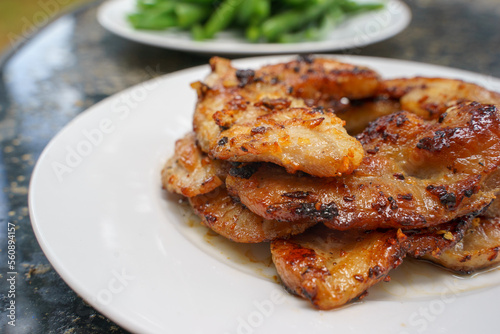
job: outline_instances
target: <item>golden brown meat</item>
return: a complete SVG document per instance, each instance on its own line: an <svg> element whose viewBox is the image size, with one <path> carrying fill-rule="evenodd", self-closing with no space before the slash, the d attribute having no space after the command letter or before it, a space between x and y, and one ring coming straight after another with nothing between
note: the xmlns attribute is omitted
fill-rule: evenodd
<svg viewBox="0 0 500 334"><path fill-rule="evenodd" d="M404 78L388 80L382 82L380 94L400 101L402 109L419 115L427 119L437 118L451 106L461 103L475 101L484 104L491 104L500 105L500 94L495 92L490 91L478 85L454 79L436 78L417 77L413 78Z"/></svg>
<svg viewBox="0 0 500 334"><path fill-rule="evenodd" d="M486 206L495 198L498 188L485 183L500 163L500 113L494 106L472 103L450 108L440 122L423 120L412 113L402 112L381 118L374 122L358 137L368 153L359 167L353 174L335 178L318 178L307 175L290 175L281 168L267 164L256 166L248 173L249 165L236 170L225 180L229 192L239 197L242 203L252 211L265 218L288 221L317 220L335 229L344 230L351 228L373 229L393 227L407 229L438 225L480 210Z"/></svg>
<svg viewBox="0 0 500 334"><path fill-rule="evenodd" d="M486 268L499 263L500 259L498 255L500 248L500 217L493 218L479 217L473 221L472 225L466 232L464 237L452 248L446 250L438 256L434 256L431 254L423 256L422 258L436 263L448 269L461 273L465 273L469 274L477 270Z"/></svg>
<svg viewBox="0 0 500 334"><path fill-rule="evenodd" d="M316 308L326 310L341 306L353 299L363 295L368 288L386 277L389 271L400 264L405 254L403 246L396 230L380 232L335 231L319 225L305 233L286 240L282 239L276 240L271 243L272 258L283 283L289 290L300 296L309 300Z"/></svg>
<svg viewBox="0 0 500 334"><path fill-rule="evenodd" d="M360 164L363 154L362 146L355 139L347 134L340 119L327 109L306 106L308 102L324 99L339 99L343 97L362 98L370 96L377 91L379 79L376 73L367 69L324 59L311 60L307 59L269 66L256 70L235 70L227 59L211 58L212 72L204 83L196 83L192 85L198 91L198 101L195 112L193 126L202 150L214 158L240 162L261 161L273 162L286 168L289 172L302 171L321 177L335 176L349 173Z"/></svg>
<svg viewBox="0 0 500 334"><path fill-rule="evenodd" d="M236 242L247 243L258 243L301 233L316 223L312 221L296 223L292 223L268 220L261 218L250 211L230 197L224 187L220 187L209 193L189 198L190 203L195 211L202 219L202 223L217 233L227 238Z"/></svg>
<svg viewBox="0 0 500 334"><path fill-rule="evenodd" d="M351 300L364 295L367 289L388 276L388 273L399 265L407 254L422 256L426 254L439 254L444 250L454 246L463 235L472 218L465 217L436 227L402 232L401 230L372 231L361 231L357 230L341 231L333 230L320 225L313 228L300 235L285 239L272 240L271 247L272 257L283 284L292 292L308 300L318 309L332 309L343 305Z"/></svg>
<svg viewBox="0 0 500 334"><path fill-rule="evenodd" d="M262 161L272 162L284 166L288 172L293 173L299 170L318 176L331 176L351 173L360 163L364 154L361 144L354 138L348 135L343 127L343 121L330 112L314 108L287 108L281 110L277 109L248 121L242 120L228 126L228 129L222 132L223 136L215 147L211 149L211 154L219 159L243 162Z"/></svg>
<svg viewBox="0 0 500 334"><path fill-rule="evenodd" d="M275 82L285 86L290 94L305 101L306 105L313 106L319 105L328 106L334 106L341 98L354 99L361 99L375 96L380 87L380 78L378 74L370 68L339 62L333 59L315 58L308 56L303 56L293 61L273 65L265 66L255 71L257 78L261 78L266 82Z"/></svg>
<svg viewBox="0 0 500 334"><path fill-rule="evenodd" d="M190 197L209 192L223 184L228 169L223 162L211 159L197 147L194 133L189 133L184 137L176 141L174 154L167 162L162 171L162 183L164 188L171 192Z"/></svg>

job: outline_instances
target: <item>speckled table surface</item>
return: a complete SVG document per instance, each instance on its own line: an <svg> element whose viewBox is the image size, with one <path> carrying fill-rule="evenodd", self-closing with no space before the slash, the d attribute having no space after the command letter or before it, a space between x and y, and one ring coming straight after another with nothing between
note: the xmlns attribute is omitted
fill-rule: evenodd
<svg viewBox="0 0 500 334"><path fill-rule="evenodd" d="M197 55L146 46L120 38L104 30L96 21L97 2L57 19L14 50L4 55L0 68L0 196L0 333L120 333L126 331L99 313L73 292L53 269L38 245L31 226L27 203L28 185L36 161L51 138L79 113L106 97L151 77L151 67L155 76L206 63L210 55ZM400 34L388 40L363 48L338 52L409 60L455 67L493 76L500 77L500 7L497 0L470 1L466 0L407 0L414 14L410 26ZM9 285L7 281L9 269L7 256L9 223L16 225L16 268L17 272L16 291L17 319L15 328L8 325L7 311Z"/></svg>

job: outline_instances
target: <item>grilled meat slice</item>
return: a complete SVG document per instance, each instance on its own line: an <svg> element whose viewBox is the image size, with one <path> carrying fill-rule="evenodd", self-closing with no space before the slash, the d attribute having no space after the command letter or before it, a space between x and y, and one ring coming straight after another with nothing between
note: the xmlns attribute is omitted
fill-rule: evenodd
<svg viewBox="0 0 500 334"><path fill-rule="evenodd" d="M210 228L217 233L233 241L243 243L258 243L301 233L316 223L314 221L294 223L283 222L271 220L267 220L256 215L247 209L240 203L231 198L224 187L220 187L206 194L189 198L189 201L195 211L201 218L204 225Z"/></svg>
<svg viewBox="0 0 500 334"><path fill-rule="evenodd" d="M207 193L223 184L228 168L227 163L220 161L211 159L197 147L194 133L189 133L184 137L176 141L174 154L166 163L162 171L162 183L164 188L171 192L180 194L189 197Z"/></svg>
<svg viewBox="0 0 500 334"><path fill-rule="evenodd" d="M235 70L227 59L211 58L212 72L207 78L205 83L196 83L192 85L198 91L198 101L195 111L193 125L200 147L213 158L240 162L261 161L271 162L285 167L289 172L302 171L321 177L335 176L349 173L361 163L363 152L361 145L344 130L342 121L326 108L307 106L310 101L326 99L339 99L344 96L355 98L369 97L377 91L379 79L377 74L371 70L324 59L293 61L288 63L269 66L256 70Z"/></svg>
<svg viewBox="0 0 500 334"><path fill-rule="evenodd" d="M263 161L272 162L284 166L288 172L293 173L299 170L319 176L331 176L351 173L360 163L364 153L361 144L354 138L348 135L343 127L343 121L330 112L313 108L286 108L261 115L247 122L241 119L226 130L222 132L223 137L219 140L218 145L212 148L211 154L219 159L223 159L242 162Z"/></svg>
<svg viewBox="0 0 500 334"><path fill-rule="evenodd" d="M316 308L325 310L338 307L360 296L364 296L368 288L387 277L389 272L401 264L404 257L408 254L412 255L439 254L444 250L454 246L463 235L472 218L464 217L436 227L402 232L401 230L369 231L352 230L346 231L331 230L320 224L304 233L287 239L278 239L271 242L271 250L273 261L284 285L292 292L310 301Z"/></svg>
<svg viewBox="0 0 500 334"><path fill-rule="evenodd" d="M413 78L402 78L382 81L380 95L384 95L400 101L402 110L410 111L428 119L436 119L450 107L461 103L475 101L484 104L493 104L500 105L500 94L495 92L490 91L478 85L454 79L436 78L417 77Z"/></svg>
<svg viewBox="0 0 500 334"><path fill-rule="evenodd" d="M342 103L330 104L325 105L323 101L319 101L324 106L333 107L337 116L346 121L345 128L349 134L357 134L363 131L369 123L379 117L403 110L414 113L426 119L437 119L450 107L462 103L475 101L480 103L500 105L500 94L486 89L475 84L453 79L435 78L416 77L414 78L403 78L386 80L381 82L380 91L372 98L360 100L346 100Z"/></svg>
<svg viewBox="0 0 500 334"><path fill-rule="evenodd" d="M361 99L373 97L380 88L380 78L378 73L366 67L344 63L331 59L307 57L299 57L297 60L273 65L265 66L255 71L257 78L261 78L265 82L275 82L285 86L292 96L302 99L307 105L311 106L322 105L326 107L332 107L336 105L341 98L356 99Z"/></svg>
<svg viewBox="0 0 500 334"><path fill-rule="evenodd" d="M235 173L225 180L230 193L239 197L242 203L255 213L265 218L288 221L315 220L327 224L330 228L344 230L351 228L371 229L392 227L406 229L419 228L438 225L480 210L488 205L495 197L499 187L485 183L496 170L500 162L500 115L495 106L470 103L450 108L440 122L424 120L412 113L402 112L381 118L374 122L358 137L368 154L354 173L336 178L318 178L303 174L291 175L281 168L267 164L256 167L253 173L244 178Z"/></svg>
<svg viewBox="0 0 500 334"><path fill-rule="evenodd" d="M422 259L431 261L456 272L469 274L477 270L489 267L500 262L498 255L500 248L500 217L491 218L483 217L474 218L472 225L466 232L464 237L453 247L446 250L436 257L431 254L423 256Z"/></svg>
<svg viewBox="0 0 500 334"><path fill-rule="evenodd" d="M306 233L287 239L279 239L271 242L271 250L273 261L284 285L292 292L310 301L316 308L326 310L341 306L353 299L363 295L368 288L386 277L389 271L400 264L405 253L402 243L405 240L399 240L397 230L391 230L386 232L336 231L319 225Z"/></svg>

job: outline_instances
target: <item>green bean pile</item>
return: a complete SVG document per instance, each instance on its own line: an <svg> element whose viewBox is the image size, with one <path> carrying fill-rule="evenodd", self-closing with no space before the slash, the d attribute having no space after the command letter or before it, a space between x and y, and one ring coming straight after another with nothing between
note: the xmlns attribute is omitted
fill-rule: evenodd
<svg viewBox="0 0 500 334"><path fill-rule="evenodd" d="M128 15L128 19L134 28L138 29L161 30L175 27L182 30L190 30L194 40L204 40L213 38L219 32L226 29L240 31L250 42L269 42L288 43L309 40L319 40L323 38L337 25L349 16L360 12L381 9L384 5L380 3L359 3L349 0L197 0L137 0L137 12Z"/></svg>

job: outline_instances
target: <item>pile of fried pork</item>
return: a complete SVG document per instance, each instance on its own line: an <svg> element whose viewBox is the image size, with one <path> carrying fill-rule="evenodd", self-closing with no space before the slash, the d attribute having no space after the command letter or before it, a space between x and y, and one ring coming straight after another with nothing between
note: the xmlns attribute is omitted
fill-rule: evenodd
<svg viewBox="0 0 500 334"><path fill-rule="evenodd" d="M210 61L212 71L204 81L191 84L198 94L191 133L176 142L174 156L169 159L162 172L162 184L168 191L186 196L204 225L221 235L236 242L247 243L270 242L272 257L282 282L288 290L308 300L318 309L332 309L365 295L368 288L382 280L389 280L389 272L400 265L406 256L432 261L453 271L467 273L490 266L499 261L497 254L500 248L500 207L494 199L500 191L500 110L500 94L471 83L452 79L419 77L384 80L373 69L344 63L331 59L303 56L293 61L267 66L254 70L233 68L229 60L216 57Z"/></svg>

